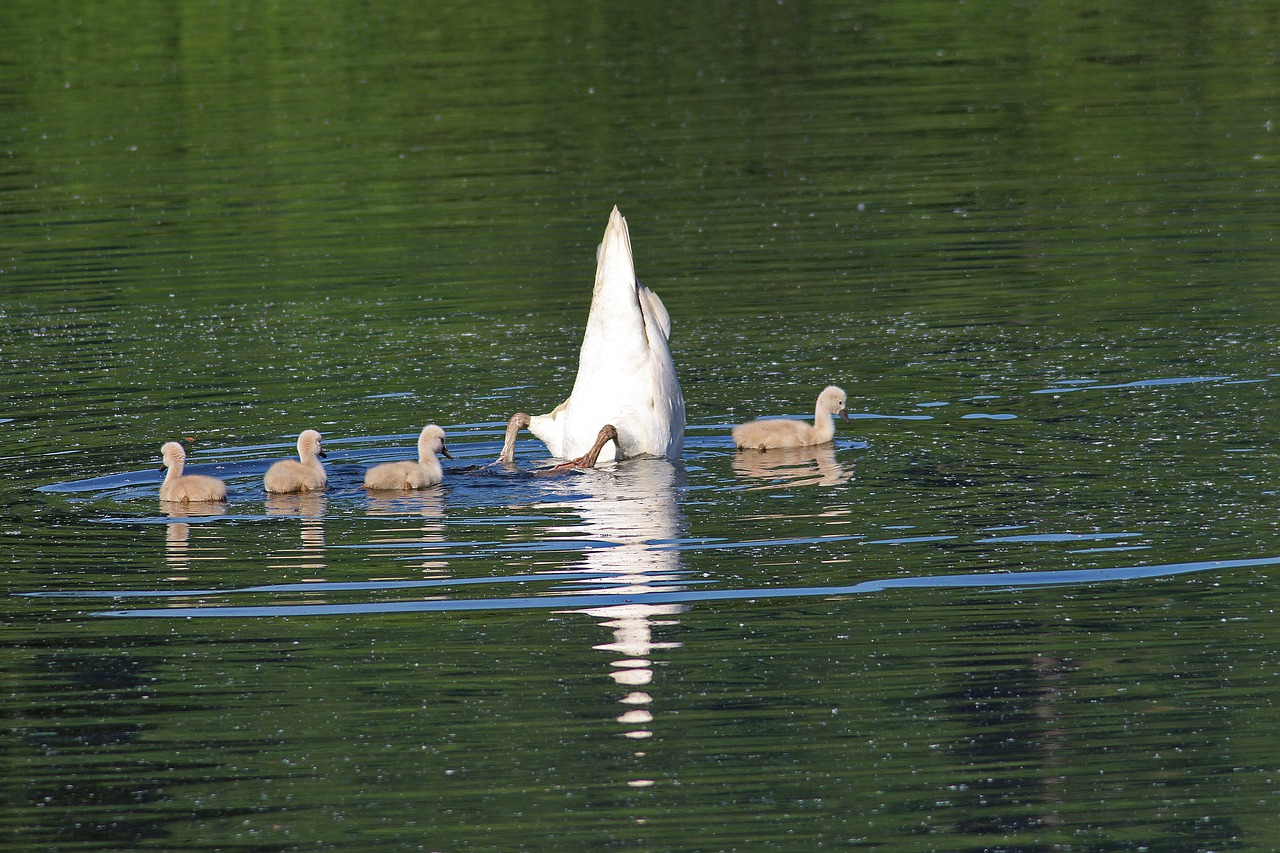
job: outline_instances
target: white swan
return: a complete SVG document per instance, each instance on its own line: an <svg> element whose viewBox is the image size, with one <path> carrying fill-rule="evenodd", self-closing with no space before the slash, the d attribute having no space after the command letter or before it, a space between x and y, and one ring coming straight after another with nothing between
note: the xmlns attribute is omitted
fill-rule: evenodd
<svg viewBox="0 0 1280 853"><path fill-rule="evenodd" d="M685 405L669 347L670 318L660 298L636 279L627 224L615 205L600 247L592 302L580 350L578 373L570 397L549 413L532 417L528 426L554 456L566 459L582 456L592 447L603 425L613 424L619 436L600 452L601 461L644 455L678 458L682 450L685 421Z"/></svg>
<svg viewBox="0 0 1280 853"><path fill-rule="evenodd" d="M731 431L736 448L760 450L772 448L814 446L832 441L835 430L833 414L847 420L845 391L835 386L828 386L821 392L816 402L814 423L811 425L802 421L778 418L760 419L736 426Z"/></svg>
<svg viewBox="0 0 1280 853"><path fill-rule="evenodd" d="M269 468L264 477L264 486L266 491L272 493L288 493L321 491L325 489L327 482L327 474L319 459L325 457L322 447L322 437L318 431L307 429L300 434L297 442L298 460L286 459L278 461Z"/></svg>
<svg viewBox="0 0 1280 853"><path fill-rule="evenodd" d="M183 473L186 457L185 448L178 442L171 442L164 443L161 449L163 464L161 470L165 470L166 474L159 491L159 499L164 502L216 502L225 501L227 494L226 484L221 480L210 476Z"/></svg>
<svg viewBox="0 0 1280 853"><path fill-rule="evenodd" d="M436 454L440 453L449 459L453 458L445 446L445 431L436 424L428 424L422 431L418 440L418 461L399 461L380 464L367 470L364 481L364 488L368 490L391 490L404 491L427 488L443 481L443 471Z"/></svg>

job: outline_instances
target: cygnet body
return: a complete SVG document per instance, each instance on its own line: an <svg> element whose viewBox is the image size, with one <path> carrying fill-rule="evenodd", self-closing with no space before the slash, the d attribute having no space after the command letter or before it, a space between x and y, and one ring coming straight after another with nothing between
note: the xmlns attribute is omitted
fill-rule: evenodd
<svg viewBox="0 0 1280 853"><path fill-rule="evenodd" d="M286 459L278 461L269 468L264 477L264 487L268 493L289 493L321 491L325 489L327 482L327 474L319 459L325 457L322 447L322 438L320 432L308 429L300 434L297 443L298 459Z"/></svg>
<svg viewBox="0 0 1280 853"><path fill-rule="evenodd" d="M366 473L363 486L368 490L385 490L404 491L422 489L443 482L443 471L436 454L440 453L449 458L453 458L445 446L445 431L440 427L431 423L423 429L418 439L418 460L384 463L370 468Z"/></svg>
<svg viewBox="0 0 1280 853"><path fill-rule="evenodd" d="M779 418L761 419L735 426L731 432L737 449L763 450L773 448L814 446L832 441L835 430L833 415L847 421L845 391L835 386L828 386L821 392L816 402L814 423Z"/></svg>
<svg viewBox="0 0 1280 853"><path fill-rule="evenodd" d="M183 473L186 459L185 448L179 442L167 442L160 448L164 465L161 470L165 470L166 474L159 491L160 500L166 502L196 503L225 501L227 494L226 484L221 480L210 476Z"/></svg>

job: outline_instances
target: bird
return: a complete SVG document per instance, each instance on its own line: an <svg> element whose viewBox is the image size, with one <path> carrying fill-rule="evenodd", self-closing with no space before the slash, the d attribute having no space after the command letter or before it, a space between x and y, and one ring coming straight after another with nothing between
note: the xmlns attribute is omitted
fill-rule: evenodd
<svg viewBox="0 0 1280 853"><path fill-rule="evenodd" d="M317 430L307 429L300 434L297 443L298 459L285 459L277 461L269 468L264 477L265 491L273 493L287 493L321 491L325 489L327 482L327 474L319 459L326 456L322 449L322 436Z"/></svg>
<svg viewBox="0 0 1280 853"><path fill-rule="evenodd" d="M780 418L759 419L733 427L732 435L735 446L740 450L763 450L772 448L816 446L832 441L835 430L833 415L847 421L846 394L842 389L833 385L825 388L817 398L814 421L812 425L802 421Z"/></svg>
<svg viewBox="0 0 1280 853"><path fill-rule="evenodd" d="M685 423L685 404L669 346L671 319L659 296L636 279L627 222L615 205L597 253L597 268L591 305L580 349L578 371L570 396L549 413L530 417L528 427L554 457L580 460L593 445L603 425L613 425L618 435L598 453L601 461L647 455L677 459L682 451Z"/></svg>
<svg viewBox="0 0 1280 853"><path fill-rule="evenodd" d="M166 474L159 491L159 499L163 502L197 503L225 501L227 496L226 484L220 479L209 476L183 473L186 457L186 452L182 444L174 440L162 445L161 452L163 463L161 468Z"/></svg>
<svg viewBox="0 0 1280 853"><path fill-rule="evenodd" d="M380 464L367 470L364 481L364 488L368 490L390 490L403 491L427 488L443 481L443 471L436 454L440 453L449 459L453 458L445 446L445 431L436 424L428 424L422 431L418 440L418 461L399 461Z"/></svg>
<svg viewBox="0 0 1280 853"><path fill-rule="evenodd" d="M502 449L495 463L511 465L515 462L514 452L517 436L520 429L529 427L530 421L530 416L523 412L518 412L509 419Z"/></svg>

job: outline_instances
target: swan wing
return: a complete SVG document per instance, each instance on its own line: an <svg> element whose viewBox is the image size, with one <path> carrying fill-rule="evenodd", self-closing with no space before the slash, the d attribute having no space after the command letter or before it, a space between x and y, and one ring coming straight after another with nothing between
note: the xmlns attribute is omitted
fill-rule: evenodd
<svg viewBox="0 0 1280 853"><path fill-rule="evenodd" d="M654 291L639 283L637 278L637 288L640 300L641 308L647 323L651 326L656 326L661 332L663 338L669 342L671 327L671 320L668 312L659 296Z"/></svg>

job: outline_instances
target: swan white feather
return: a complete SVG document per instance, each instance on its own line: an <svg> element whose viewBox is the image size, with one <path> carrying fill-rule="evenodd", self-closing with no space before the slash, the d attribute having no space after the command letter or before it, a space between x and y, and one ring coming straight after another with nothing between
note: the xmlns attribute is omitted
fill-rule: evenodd
<svg viewBox="0 0 1280 853"><path fill-rule="evenodd" d="M637 281L627 223L615 205L600 247L592 302L580 350L578 371L570 397L549 413L532 417L528 426L554 456L569 459L590 451L603 425L613 424L619 437L602 449L600 461L647 455L677 459L682 451L686 410L669 345L671 318L658 295Z"/></svg>

